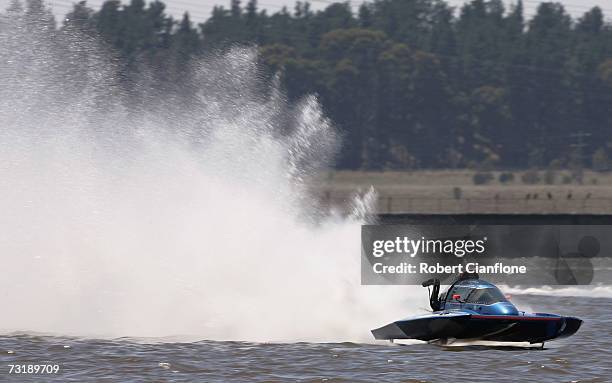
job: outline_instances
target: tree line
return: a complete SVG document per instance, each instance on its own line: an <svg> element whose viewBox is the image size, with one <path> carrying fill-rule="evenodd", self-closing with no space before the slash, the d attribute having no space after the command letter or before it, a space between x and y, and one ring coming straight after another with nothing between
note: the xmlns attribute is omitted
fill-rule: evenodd
<svg viewBox="0 0 612 383"><path fill-rule="evenodd" d="M606 22L602 8L596 7L573 19L559 2L540 3L531 19L526 18L521 0L507 7L501 0L473 0L456 9L442 0L373 0L353 9L349 2L330 2L325 9L314 11L308 1L298 1L292 9L285 8L273 13L259 8L256 0L231 0L228 7L216 6L209 19L196 26L187 13L179 21L166 14L164 2L133 0L123 5L119 0L108 0L96 11L82 1L62 21L60 28L73 28L102 38L120 54L127 84L136 74L135 65L146 63L162 84L180 84L190 62L208 53L237 45L257 45L266 76L278 75L289 100L297 100L308 94L316 94L326 112L343 135L343 148L336 161L337 167L347 169L475 168L481 170L496 168L571 168L592 167L598 170L608 170L612 138L612 25ZM36 13L52 17L40 0L27 0L24 5L14 0L5 15Z"/></svg>

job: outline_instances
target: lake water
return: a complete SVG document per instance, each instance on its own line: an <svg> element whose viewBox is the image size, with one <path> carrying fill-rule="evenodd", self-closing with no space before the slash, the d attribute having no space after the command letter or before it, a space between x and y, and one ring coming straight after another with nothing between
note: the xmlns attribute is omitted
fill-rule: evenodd
<svg viewBox="0 0 612 383"><path fill-rule="evenodd" d="M612 363L610 359L612 319L612 298L516 295L513 299L519 307L526 306L536 311L578 316L584 320L582 328L572 337L546 343L544 350L474 346L443 347L431 344L393 345L386 343L358 344L352 343L261 343L212 341L182 342L161 342L156 339L122 339L107 340L16 334L0 337L0 381L115 382L222 382L228 381L329 382L443 382L449 380L510 382L518 381L559 382L608 382L612 380ZM50 364L60 366L57 373L35 374L9 374L10 364Z"/></svg>

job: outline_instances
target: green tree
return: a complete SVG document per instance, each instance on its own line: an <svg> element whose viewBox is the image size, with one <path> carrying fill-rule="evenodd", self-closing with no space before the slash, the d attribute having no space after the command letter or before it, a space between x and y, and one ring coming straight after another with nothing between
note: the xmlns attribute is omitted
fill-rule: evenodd
<svg viewBox="0 0 612 383"><path fill-rule="evenodd" d="M329 97L334 101L330 103L330 108L336 115L336 120L346 133L350 143L344 149L345 156L341 160L343 166L356 168L361 166L370 167L380 166L379 156L383 151L378 149L385 141L380 131L376 129L377 105L372 102L372 97L378 94L378 79L376 75L376 62L381 50L387 38L383 32L365 29L352 28L350 29L339 29L328 33L323 36L320 49L324 59L332 64L332 79L330 85Z"/></svg>

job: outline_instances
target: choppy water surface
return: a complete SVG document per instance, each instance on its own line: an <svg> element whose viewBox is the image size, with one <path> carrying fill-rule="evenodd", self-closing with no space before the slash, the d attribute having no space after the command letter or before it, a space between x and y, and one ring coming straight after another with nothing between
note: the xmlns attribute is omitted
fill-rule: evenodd
<svg viewBox="0 0 612 383"><path fill-rule="evenodd" d="M447 381L449 376L467 381L496 381L611 382L612 372L609 351L612 347L611 332L612 298L596 298L544 296L514 296L517 304L534 310L576 315L584 319L585 323L575 336L546 344L545 350L531 350L474 346L445 348L427 344L406 345L338 343L260 343L203 341L187 343L163 343L128 339L106 340L80 339L59 337L20 335L3 336L0 341L0 381L62 381L130 382L145 381L169 382L260 381L289 381L368 382L372 381L435 382ZM9 364L52 363L61 365L59 373L41 376L8 374Z"/></svg>

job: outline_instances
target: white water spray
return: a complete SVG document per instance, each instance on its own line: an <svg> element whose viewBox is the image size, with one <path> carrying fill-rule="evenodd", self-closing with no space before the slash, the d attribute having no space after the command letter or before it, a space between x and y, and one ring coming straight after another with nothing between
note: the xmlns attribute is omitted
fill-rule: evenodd
<svg viewBox="0 0 612 383"><path fill-rule="evenodd" d="M258 76L254 49L238 49L200 62L192 83L197 90L186 102L157 96L144 79L135 90L148 101L134 113L129 96L118 87L111 60L95 44L71 33L27 33L28 24L18 20L0 33L0 172L0 252L4 272L0 282L4 311L0 328L6 331L35 331L87 336L157 336L188 335L206 339L270 341L370 341L369 330L426 305L426 296L420 290L414 303L406 287L360 287L360 220L367 212L367 199L358 201L355 217L324 216L306 192L306 180L329 161L337 145L337 135L312 96L295 105L287 104L276 89L267 89Z"/></svg>

